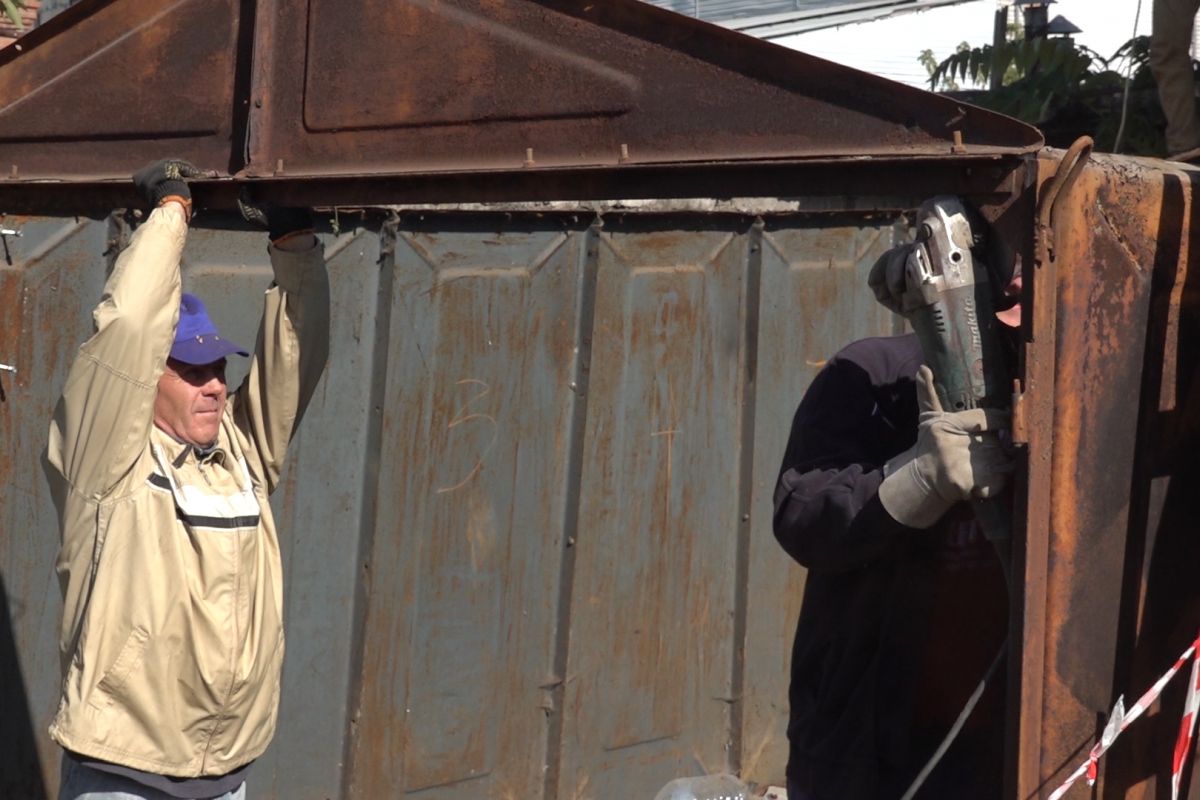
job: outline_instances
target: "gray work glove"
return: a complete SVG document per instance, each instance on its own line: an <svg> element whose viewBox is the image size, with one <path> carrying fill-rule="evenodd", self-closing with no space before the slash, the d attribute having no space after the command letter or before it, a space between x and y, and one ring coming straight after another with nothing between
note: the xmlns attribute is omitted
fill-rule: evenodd
<svg viewBox="0 0 1200 800"><path fill-rule="evenodd" d="M918 404L920 411L917 443L910 450L890 462L885 468L885 478L878 490L880 501L889 515L905 526L921 529L932 527L953 505L966 500L994 497L1004 488L1013 469L1012 459L999 441L998 432L1009 424L1009 412L995 409L975 409L945 413L936 393L932 371L922 364L917 373Z"/></svg>
<svg viewBox="0 0 1200 800"><path fill-rule="evenodd" d="M191 201L191 193L185 179L200 177L213 174L199 169L183 159L163 159L146 165L132 176L135 187L151 209L158 207L167 197L179 198L184 205L189 205Z"/></svg>
<svg viewBox="0 0 1200 800"><path fill-rule="evenodd" d="M906 284L905 266L908 257L916 245L909 243L892 248L879 257L869 273L868 283L879 303L896 313L906 316L913 309L905 304L904 300Z"/></svg>
<svg viewBox="0 0 1200 800"><path fill-rule="evenodd" d="M244 187L238 198L238 208L244 219L268 231L270 241L277 242L293 234L314 232L314 223L310 208L277 206L269 202L256 200L248 188Z"/></svg>

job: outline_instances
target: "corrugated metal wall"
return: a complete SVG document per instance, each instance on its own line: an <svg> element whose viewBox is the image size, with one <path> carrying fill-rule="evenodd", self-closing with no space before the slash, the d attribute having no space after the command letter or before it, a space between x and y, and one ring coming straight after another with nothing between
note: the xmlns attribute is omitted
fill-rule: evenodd
<svg viewBox="0 0 1200 800"><path fill-rule="evenodd" d="M640 214L422 211L397 215L376 211L338 219L341 234L324 234L334 295L332 356L274 503L282 533L287 583L288 644L279 732L250 778L255 798L649 798L671 777L739 768L755 782L782 782L788 663L803 576L775 544L770 528L771 493L794 407L823 360L853 338L891 332L895 324L865 289L865 272L898 232L892 216L783 215L761 218L680 211ZM72 354L90 330L90 314L123 227L103 219L9 218L2 225L23 231L0 250L0 362L18 366L16 377L0 372L0 483L3 493L0 569L7 614L0 614L1 795L41 797L56 787L58 754L44 733L57 699L59 590L52 570L58 532L40 463L47 422ZM263 237L222 218L198 219L185 254L185 286L201 294L230 338L251 343L269 274Z"/></svg>

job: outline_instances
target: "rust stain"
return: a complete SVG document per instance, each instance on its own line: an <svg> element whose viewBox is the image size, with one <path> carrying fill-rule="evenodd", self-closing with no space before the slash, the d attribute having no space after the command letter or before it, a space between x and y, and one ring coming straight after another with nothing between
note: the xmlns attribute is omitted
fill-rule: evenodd
<svg viewBox="0 0 1200 800"><path fill-rule="evenodd" d="M499 539L494 510L488 498L483 492L472 491L468 501L468 515L466 523L466 535L469 548L469 558L473 571L477 573L498 569L495 556Z"/></svg>
<svg viewBox="0 0 1200 800"><path fill-rule="evenodd" d="M487 458L497 442L498 434L498 423L493 415L483 412L472 411L472 406L481 402L491 391L491 386L486 382L476 378L458 380L455 385L461 387L470 387L473 393L451 414L451 418L446 427L448 432L465 423L476 421L483 422L491 432L490 440L464 477L454 484L437 488L434 493L441 494L456 491L471 482L483 468Z"/></svg>

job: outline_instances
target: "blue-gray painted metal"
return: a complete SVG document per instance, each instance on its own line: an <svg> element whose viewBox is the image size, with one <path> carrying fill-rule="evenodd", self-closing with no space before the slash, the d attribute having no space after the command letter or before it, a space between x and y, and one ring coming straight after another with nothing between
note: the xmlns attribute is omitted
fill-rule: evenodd
<svg viewBox="0 0 1200 800"><path fill-rule="evenodd" d="M42 0L38 8L36 20L37 24L43 24L47 21L76 3L80 0Z"/></svg>
<svg viewBox="0 0 1200 800"><path fill-rule="evenodd" d="M339 797L355 665L355 599L360 567L357 549L363 528L365 468L373 455L367 433L372 410L369 389L374 369L375 311L380 258L378 226L362 229L354 218L340 220L348 232L324 237L334 312L331 332L334 349L308 415L291 447L287 466L272 504L280 530L288 615L286 656L279 729L275 744L253 769L254 793L283 798ZM200 228L191 233L185 255L184 285L207 299L218 328L246 346L253 346L264 291L271 281L263 234ZM235 386L245 374L246 362L235 358L228 377Z"/></svg>
<svg viewBox="0 0 1200 800"><path fill-rule="evenodd" d="M275 499L285 557L288 645L279 733L250 778L255 798L648 798L672 777L735 769L756 783L782 783L788 652L803 576L776 547L770 532L770 492L794 407L820 364L853 337L890 332L894 323L863 286L869 264L902 230L880 216L791 215L770 218L685 212L634 214L375 212L339 220L340 234L324 233L334 301L332 355ZM18 375L0 374L3 508L0 565L8 613L0 618L0 650L7 756L0 757L0 795L53 797L59 756L44 733L57 698L58 588L52 572L58 532L39 463L48 417L76 345L84 339L120 226L96 220L9 218L4 226L22 228L0 269L0 362L18 364ZM218 216L198 219L185 252L184 284L206 297L220 327L250 344L269 275L264 238Z"/></svg>
<svg viewBox="0 0 1200 800"><path fill-rule="evenodd" d="M104 282L108 233L105 222L80 219L33 219L5 217L3 227L21 231L21 237L4 236L0 259L0 361L17 367L16 374L0 373L0 580L6 593L6 615L0 616L0 719L3 728L4 756L0 757L0 796L35 797L57 785L57 758L45 732L57 702L59 663L57 643L62 604L54 569L58 535L55 514L42 468L49 419L75 348L91 331L90 311Z"/></svg>

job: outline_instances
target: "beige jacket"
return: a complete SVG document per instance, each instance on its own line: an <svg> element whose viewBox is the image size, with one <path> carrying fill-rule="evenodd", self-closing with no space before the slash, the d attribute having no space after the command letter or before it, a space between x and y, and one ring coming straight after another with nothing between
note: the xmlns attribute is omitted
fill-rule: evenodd
<svg viewBox="0 0 1200 800"><path fill-rule="evenodd" d="M320 377L329 349L329 287L320 246L298 254L269 248L276 284L265 293L265 312L248 377L227 403L215 452L199 460L194 449L173 440L152 424L156 386L172 343L180 300L179 264L188 228L181 211L171 205L152 212L120 257L94 313L96 333L79 349L50 426L48 456L63 539L56 565L65 602L59 643L63 669L62 696L49 732L54 740L76 753L163 775L188 777L222 775L258 757L269 744L275 728L283 651L281 564L276 531L267 498L276 487L287 446Z"/></svg>

